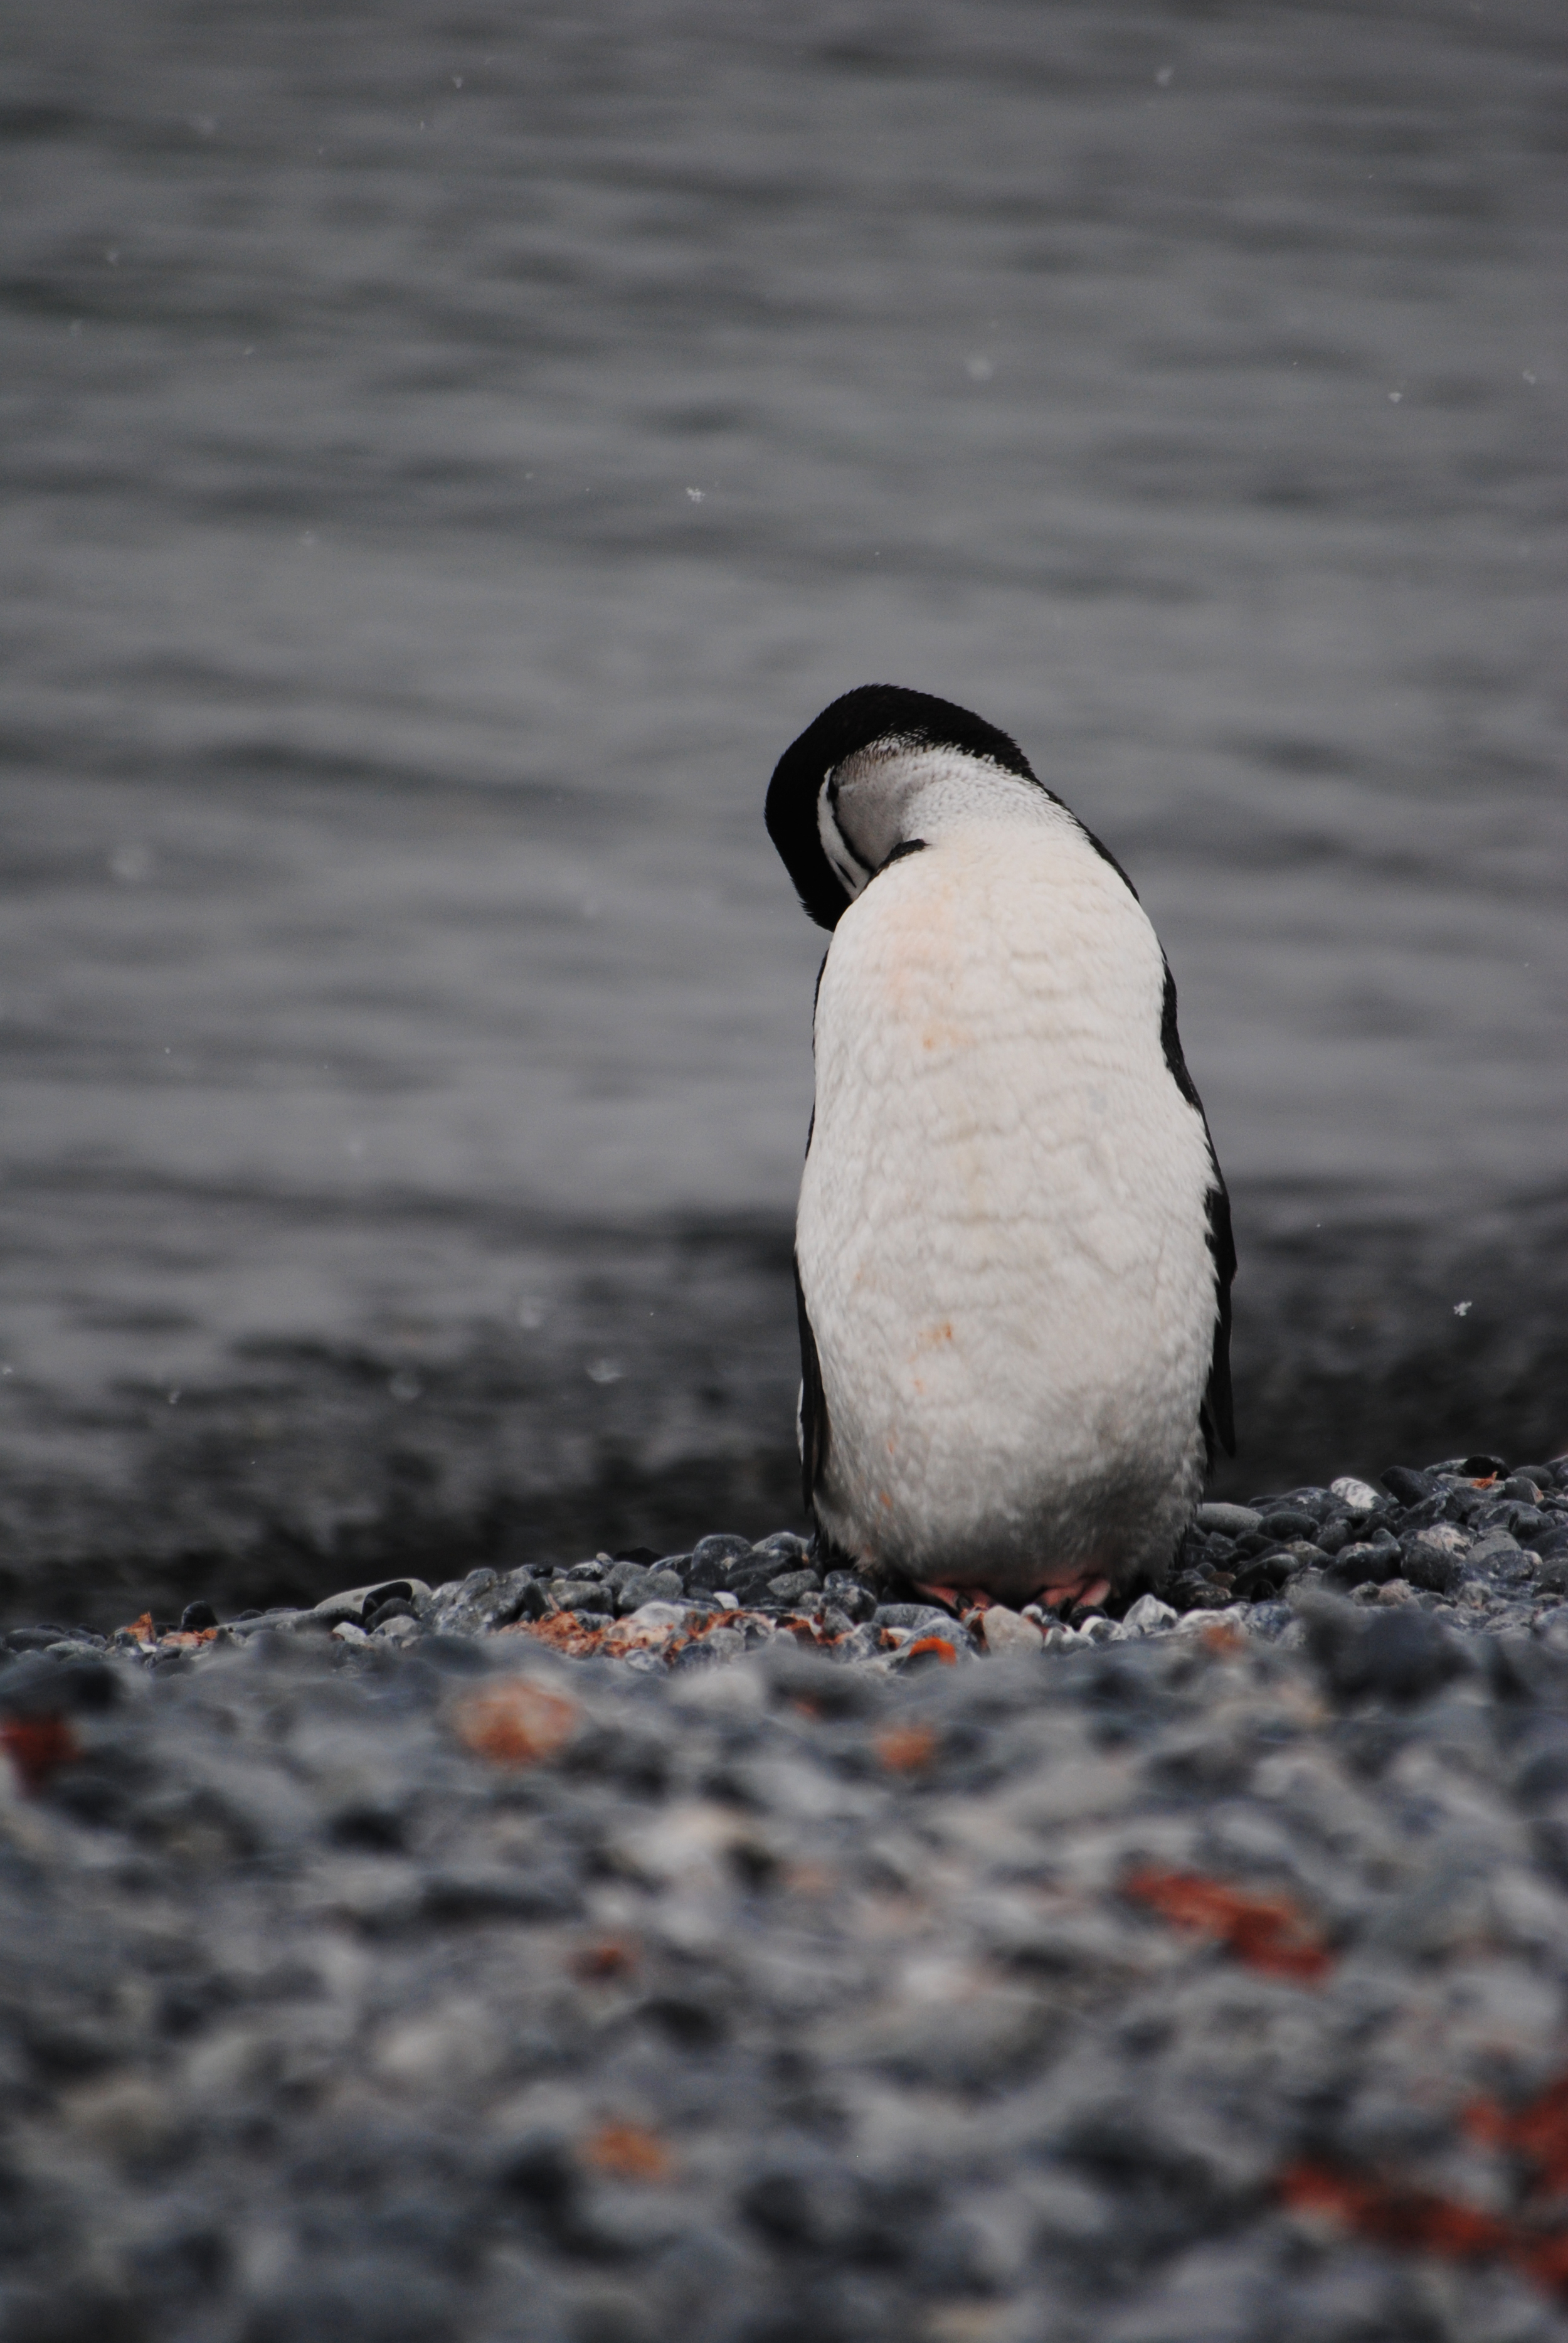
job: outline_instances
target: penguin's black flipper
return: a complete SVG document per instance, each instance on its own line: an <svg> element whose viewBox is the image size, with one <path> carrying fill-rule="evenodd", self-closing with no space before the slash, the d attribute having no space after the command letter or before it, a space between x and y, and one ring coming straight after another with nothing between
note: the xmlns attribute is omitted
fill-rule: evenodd
<svg viewBox="0 0 1568 2343"><path fill-rule="evenodd" d="M1202 1117L1212 1179L1206 1199L1208 1245L1214 1265L1216 1318L1211 1369L1200 1417L1209 1467L1212 1465L1216 1441L1232 1457L1236 1452L1229 1352L1231 1320L1231 1291L1237 1265L1228 1195L1201 1100L1185 1062L1178 1031L1176 986L1168 962L1165 966L1161 1041L1166 1063L1181 1094Z"/></svg>
<svg viewBox="0 0 1568 2343"><path fill-rule="evenodd" d="M1237 1264L1227 1192L1210 1142L1215 1184L1209 1191L1207 1201L1209 1247L1214 1262L1216 1279L1216 1318L1211 1370L1200 1419L1205 1440L1208 1463L1211 1466L1216 1436L1229 1456L1236 1453L1230 1363L1230 1341L1231 1320L1231 1290Z"/></svg>
<svg viewBox="0 0 1568 2343"><path fill-rule="evenodd" d="M818 1353L805 1302L798 1262L795 1265L795 1282L801 1359L801 1387L799 1414L803 1508L809 1514L813 1513L815 1491L829 1452L829 1426Z"/></svg>

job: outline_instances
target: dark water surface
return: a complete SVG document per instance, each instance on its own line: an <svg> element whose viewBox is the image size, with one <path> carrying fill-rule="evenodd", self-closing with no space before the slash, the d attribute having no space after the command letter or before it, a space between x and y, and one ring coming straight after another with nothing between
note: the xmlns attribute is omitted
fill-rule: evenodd
<svg viewBox="0 0 1568 2343"><path fill-rule="evenodd" d="M940 690L1000 721L1133 871L1179 975L1186 1048L1238 1198L1241 1488L1445 1442L1568 1446L1563 1312L1568 804L1561 772L1568 35L1550 5L789 6L55 5L9 25L0 200L1 1051L5 1074L0 1567L25 1609L45 1566L58 1586L337 1579L346 1549L472 1552L771 1525L789 1515L794 1362L786 1232L809 1101L809 1009L818 949L760 828L775 755L834 692L874 677Z"/></svg>

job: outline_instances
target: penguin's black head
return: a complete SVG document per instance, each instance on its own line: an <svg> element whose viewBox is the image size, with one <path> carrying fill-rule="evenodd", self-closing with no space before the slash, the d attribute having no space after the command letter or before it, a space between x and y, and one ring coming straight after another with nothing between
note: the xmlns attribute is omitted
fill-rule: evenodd
<svg viewBox="0 0 1568 2343"><path fill-rule="evenodd" d="M830 930L898 840L890 837L873 847L846 835L836 820L839 769L853 757L885 748L890 753L920 749L953 749L1040 786L1023 753L1008 735L967 709L935 696L889 685L866 685L833 701L787 749L775 769L766 798L768 831L791 875L805 910L817 923Z"/></svg>

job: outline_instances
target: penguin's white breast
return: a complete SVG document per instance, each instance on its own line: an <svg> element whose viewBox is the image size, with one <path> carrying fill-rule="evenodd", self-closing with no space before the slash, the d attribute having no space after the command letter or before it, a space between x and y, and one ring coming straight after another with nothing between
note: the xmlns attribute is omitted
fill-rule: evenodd
<svg viewBox="0 0 1568 2343"><path fill-rule="evenodd" d="M1151 927L1129 890L1067 816L1045 799L1033 820L970 821L885 870L840 919L822 975L816 1020L816 1121L800 1193L798 1250L841 1472L895 1480L900 1505L924 1506L973 1475L1016 1470L1020 1450L1038 1455L1044 1428L1059 1453L1041 1470L1102 1458L1107 1443L1147 1441L1156 1420L1188 1437L1207 1369L1214 1300L1203 1207L1211 1172L1201 1119L1179 1093L1160 1044L1164 966Z"/></svg>

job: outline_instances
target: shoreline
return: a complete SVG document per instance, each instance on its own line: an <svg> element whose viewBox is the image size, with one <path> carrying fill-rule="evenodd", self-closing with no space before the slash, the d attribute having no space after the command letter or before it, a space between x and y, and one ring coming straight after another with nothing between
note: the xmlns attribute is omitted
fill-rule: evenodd
<svg viewBox="0 0 1568 2343"><path fill-rule="evenodd" d="M1477 1453L1423 1467L1391 1466L1377 1486L1354 1475L1257 1496L1249 1505L1211 1500L1200 1507L1164 1579L1139 1582L1081 1615L973 1607L961 1614L893 1587L885 1599L851 1571L819 1568L809 1541L786 1529L757 1540L711 1532L683 1554L637 1549L571 1564L524 1564L503 1573L487 1564L438 1585L396 1572L306 1605L252 1606L228 1621L199 1596L175 1621L145 1614L108 1634L56 1622L28 1622L0 1634L0 1653L44 1652L58 1661L109 1654L156 1666L189 1666L262 1634L323 1638L336 1664L417 1649L428 1639L523 1637L570 1659L600 1658L638 1669L721 1665L763 1647L782 1633L839 1664L908 1665L908 1647L943 1643L939 1665L982 1654L1069 1650L1174 1631L1196 1616L1271 1641L1305 1638L1299 1614L1316 1595L1346 1597L1354 1607L1419 1614L1444 1631L1568 1632L1568 1456L1519 1463Z"/></svg>
<svg viewBox="0 0 1568 2343"><path fill-rule="evenodd" d="M333 1282L347 1232L302 1212L253 1229L246 1202L216 1224L191 1200L207 1267L171 1292L158 1254L123 1256L125 1232L104 1198L105 1223L86 1226L94 1289L42 1320L23 1292L0 1395L0 1624L55 1618L107 1631L149 1607L161 1618L204 1596L221 1612L314 1603L344 1585L412 1574L434 1585L478 1567L572 1563L598 1550L688 1551L703 1530L801 1530L793 1429L799 1364L788 1217L598 1231L518 1216L477 1227L408 1214L373 1229L386 1279L375 1308ZM1349 1472L1372 1478L1389 1459L1483 1450L1529 1461L1568 1447L1568 1205L1553 1195L1403 1220L1363 1199L1305 1187L1237 1193L1243 1252L1232 1345L1241 1453L1217 1471L1209 1493L1224 1502ZM263 1333L236 1306L219 1272L232 1256L250 1265L237 1290L254 1297L304 1262L331 1299L324 1322ZM63 1227L35 1227L12 1184L5 1192L15 1266L63 1242ZM184 1331L145 1334L161 1310ZM72 1191L56 1217L85 1209Z"/></svg>

